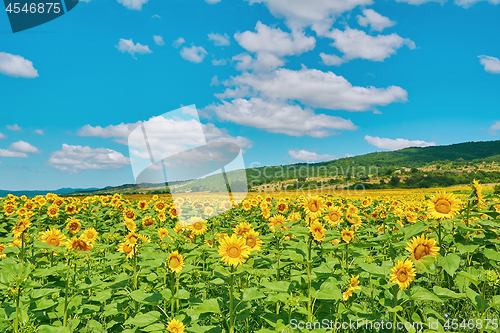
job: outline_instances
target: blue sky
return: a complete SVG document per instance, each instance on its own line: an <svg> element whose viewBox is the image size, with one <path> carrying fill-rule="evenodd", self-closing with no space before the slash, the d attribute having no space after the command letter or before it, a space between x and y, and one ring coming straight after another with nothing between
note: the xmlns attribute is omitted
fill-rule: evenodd
<svg viewBox="0 0 500 333"><path fill-rule="evenodd" d="M448 1L404 0L392 1L346 0L91 0L81 3L66 15L33 29L12 34L6 12L0 15L0 189L19 190L70 187L101 187L135 182L126 137L137 124L185 105L196 104L208 140L236 142L243 148L245 165L269 165L324 160L412 146L444 145L468 141L496 140L500 131L500 45L497 41L500 34L500 4L498 0L481 1L469 0Z"/></svg>

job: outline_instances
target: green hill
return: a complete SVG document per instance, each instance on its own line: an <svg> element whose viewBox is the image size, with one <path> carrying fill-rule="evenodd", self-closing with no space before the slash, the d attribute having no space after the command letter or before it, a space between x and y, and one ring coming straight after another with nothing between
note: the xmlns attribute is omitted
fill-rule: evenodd
<svg viewBox="0 0 500 333"><path fill-rule="evenodd" d="M296 188L308 189L329 186L353 186L360 183L367 188L423 188L448 186L460 184L467 184L476 179L483 183L500 183L500 140L495 141L469 142L444 146L437 146L421 148L413 147L396 151L378 152L335 160L309 164L301 163L246 169L247 184L250 190L256 191L271 188L291 189ZM92 189L75 191L72 195L85 195L122 193L123 194L157 194L175 192L214 192L227 191L219 176L207 176L202 179L171 183L168 188L163 184L128 184L116 187L108 187L98 190ZM244 175L241 171L231 171L226 173L238 190L245 188Z"/></svg>

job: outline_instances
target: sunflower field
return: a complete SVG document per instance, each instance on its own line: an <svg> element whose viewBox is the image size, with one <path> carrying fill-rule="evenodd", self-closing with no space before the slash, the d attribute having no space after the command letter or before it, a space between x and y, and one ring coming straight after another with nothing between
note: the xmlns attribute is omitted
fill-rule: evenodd
<svg viewBox="0 0 500 333"><path fill-rule="evenodd" d="M30 198L9 195L0 199L0 332L125 332L214 332L471 332L500 332L500 196L484 195L480 183L474 182L466 195L440 192L415 197L411 194L352 197L324 195L273 196L261 195L249 196L238 205L222 200L204 200L202 196L186 200L155 196L139 198L112 196L62 197L52 194ZM179 220L177 209L209 215L220 214L206 220L194 217L187 221ZM348 323L403 323L400 327L341 326Z"/></svg>

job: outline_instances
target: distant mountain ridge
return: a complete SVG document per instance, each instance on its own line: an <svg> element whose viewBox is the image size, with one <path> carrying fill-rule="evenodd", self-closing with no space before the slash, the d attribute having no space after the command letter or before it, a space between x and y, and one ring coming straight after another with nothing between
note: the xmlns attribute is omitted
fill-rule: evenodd
<svg viewBox="0 0 500 333"><path fill-rule="evenodd" d="M4 197L8 195L8 194L12 194L18 196L20 196L25 195L29 197L33 197L39 195L45 195L48 193L52 193L60 195L68 194L73 193L79 191L94 191L99 189L97 188L90 188L86 189L80 188L60 188L62 189L52 190L22 190L16 191L0 190L0 197Z"/></svg>

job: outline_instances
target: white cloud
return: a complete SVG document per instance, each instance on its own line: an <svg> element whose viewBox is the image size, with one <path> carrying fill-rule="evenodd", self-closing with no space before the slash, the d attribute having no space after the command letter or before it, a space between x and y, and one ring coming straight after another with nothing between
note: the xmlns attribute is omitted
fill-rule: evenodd
<svg viewBox="0 0 500 333"><path fill-rule="evenodd" d="M207 52L203 47L192 46L190 47L183 47L180 53L183 58L191 62L196 63L202 63L205 57L208 53Z"/></svg>
<svg viewBox="0 0 500 333"><path fill-rule="evenodd" d="M279 69L270 74L264 74L258 75L246 73L225 82L226 86L233 85L244 92L246 88L261 97L270 99L295 100L311 107L335 110L358 111L372 111L375 106L407 101L407 92L399 86L392 86L384 88L354 86L343 77L330 72L324 72L314 69L303 67L300 71L295 71L288 69ZM231 98L231 89L227 89L226 92L217 96L222 99Z"/></svg>
<svg viewBox="0 0 500 333"><path fill-rule="evenodd" d="M178 39L173 42L173 46L176 48L178 48L183 44L185 43L185 39L181 37L178 38Z"/></svg>
<svg viewBox="0 0 500 333"><path fill-rule="evenodd" d="M9 130L16 131L20 131L21 129L21 127L20 127L16 124L12 125L8 125L6 126Z"/></svg>
<svg viewBox="0 0 500 333"><path fill-rule="evenodd" d="M0 149L0 157L13 157L28 158L28 156L26 153L20 152L15 152L3 149Z"/></svg>
<svg viewBox="0 0 500 333"><path fill-rule="evenodd" d="M156 18L161 19L161 16L160 16L156 14L152 15L152 18Z"/></svg>
<svg viewBox="0 0 500 333"><path fill-rule="evenodd" d="M409 141L411 140L403 139L399 138L394 140L394 139L375 137L370 136L366 135L364 139L370 144L380 149L397 150L409 147L423 147L436 146L436 142L427 142L419 140Z"/></svg>
<svg viewBox="0 0 500 333"><path fill-rule="evenodd" d="M131 162L129 158L118 152L107 148L97 148L93 149L88 146L84 146L63 144L61 150L52 152L47 163L51 166L62 171L74 172L78 172L82 170L92 169L96 170L115 169L119 169L131 164Z"/></svg>
<svg viewBox="0 0 500 333"><path fill-rule="evenodd" d="M42 135L43 137L44 133L43 130L39 129L36 129L32 132L35 134Z"/></svg>
<svg viewBox="0 0 500 333"><path fill-rule="evenodd" d="M223 58L219 59L215 59L215 57L212 61L212 65L217 66L223 66L227 64L227 60Z"/></svg>
<svg viewBox="0 0 500 333"><path fill-rule="evenodd" d="M288 149L288 154L294 159L302 161L309 162L321 161L338 159L339 157L340 156L336 156L325 154L322 155L315 152L308 151L303 149Z"/></svg>
<svg viewBox="0 0 500 333"><path fill-rule="evenodd" d="M222 0L204 0L208 3L211 4L215 4L220 2Z"/></svg>
<svg viewBox="0 0 500 333"><path fill-rule="evenodd" d="M292 105L277 101L268 101L258 98L251 98L250 100L242 99L236 99L230 102L223 101L222 104L214 104L207 107L206 109L214 112L222 120L231 121L238 124L263 129L269 132L285 134L292 136L302 136L307 135L312 137L321 138L336 134L333 130L354 130L358 128L351 121L338 117L330 116L323 114L315 114L311 109L304 109L298 105Z"/></svg>
<svg viewBox="0 0 500 333"><path fill-rule="evenodd" d="M295 30L290 33L284 32L278 28L274 29L258 21L255 28L256 32L246 31L242 33L237 33L233 36L239 44L248 51L257 53L260 52L272 54L278 56L295 55L299 55L303 53L314 49L316 41L314 37L307 37L304 32Z"/></svg>
<svg viewBox="0 0 500 333"><path fill-rule="evenodd" d="M365 16L357 15L358 24L366 28L369 24L372 30L381 31L386 28L394 26L396 22L391 20L387 17L383 16L372 9L363 9L363 15Z"/></svg>
<svg viewBox="0 0 500 333"><path fill-rule="evenodd" d="M493 135L497 135L497 132L495 132L500 130L500 121L496 121L496 123L492 125L489 129L489 134Z"/></svg>
<svg viewBox="0 0 500 333"><path fill-rule="evenodd" d="M255 28L256 32L248 31L241 33L236 33L234 36L235 40L245 49L250 52L255 53L254 58L246 52L233 57L233 61L236 61L236 69L240 70L271 71L286 64L283 58L284 56L299 55L314 49L316 41L314 37L307 37L304 32L298 30L294 30L290 33L285 32L278 28L272 28L258 21Z"/></svg>
<svg viewBox="0 0 500 333"><path fill-rule="evenodd" d="M161 46L165 45L163 38L159 35L154 35L153 37L155 44Z"/></svg>
<svg viewBox="0 0 500 333"><path fill-rule="evenodd" d="M122 53L126 52L130 54L135 60L136 58L135 54L145 54L152 53L152 52L147 45L142 45L139 43L134 44L132 40L120 39L118 45L116 45L117 49L121 51Z"/></svg>
<svg viewBox="0 0 500 333"><path fill-rule="evenodd" d="M18 55L15 55L3 52L0 52L0 73L9 76L13 77L30 78L35 78L39 76L37 70L33 66L32 62Z"/></svg>
<svg viewBox="0 0 500 333"><path fill-rule="evenodd" d="M456 5L460 6L464 8L469 8L477 3L482 1L486 1L491 4L496 5L500 4L500 0L455 0L454 3Z"/></svg>
<svg viewBox="0 0 500 333"><path fill-rule="evenodd" d="M396 0L396 2L402 3L406 3L412 5L419 5L431 2L435 2L443 4L448 0Z"/></svg>
<svg viewBox="0 0 500 333"><path fill-rule="evenodd" d="M333 46L343 53L345 53L343 57L346 61L359 58L374 61L382 61L387 58L396 53L398 49L405 45L412 49L416 48L415 43L409 39L403 38L396 34L372 36L363 31L347 27L344 31L334 29L327 35L334 40Z"/></svg>
<svg viewBox="0 0 500 333"><path fill-rule="evenodd" d="M214 76L211 81L210 86L216 86L220 85L220 80L219 82L218 76ZM1 139L1 135L0 137Z"/></svg>
<svg viewBox="0 0 500 333"><path fill-rule="evenodd" d="M237 70L244 71L252 70L258 72L266 72L274 70L285 65L285 61L282 59L272 54L266 53L258 53L255 59L247 53L243 53L233 57L232 59L236 64L235 66Z"/></svg>
<svg viewBox="0 0 500 333"><path fill-rule="evenodd" d="M217 33L209 33L208 36L209 40L213 41L215 46L226 46L230 45L230 37L225 33L224 35Z"/></svg>
<svg viewBox="0 0 500 333"><path fill-rule="evenodd" d="M89 137L112 138L110 137L119 138L127 138L131 131L141 124L140 123L128 124L122 123L118 125L110 125L105 127L97 126L94 127L90 125L86 125L79 129L76 134L80 136Z"/></svg>
<svg viewBox="0 0 500 333"><path fill-rule="evenodd" d="M142 5L148 2L148 0L117 0L119 4L120 3L122 4L127 8L133 10L140 10L142 9Z"/></svg>
<svg viewBox="0 0 500 333"><path fill-rule="evenodd" d="M321 58L323 63L328 66L338 66L345 62L345 61L343 58L336 55L332 55L326 54L322 52L320 55Z"/></svg>
<svg viewBox="0 0 500 333"><path fill-rule="evenodd" d="M265 4L273 15L278 18L285 18L287 25L291 28L303 28L311 26L316 32L325 32L330 29L336 17L343 13L351 10L358 6L372 5L373 0L310 0L306 1L302 0L248 0L250 4L259 3Z"/></svg>
<svg viewBox="0 0 500 333"><path fill-rule="evenodd" d="M0 139L5 139L7 136L3 134L0 132Z"/></svg>
<svg viewBox="0 0 500 333"><path fill-rule="evenodd" d="M30 153L39 154L41 153L38 148L37 148L29 143L24 141L18 141L13 143L9 146L8 150L12 151L16 151L26 153Z"/></svg>
<svg viewBox="0 0 500 333"><path fill-rule="evenodd" d="M493 74L500 74L500 59L493 57L484 55L480 55L482 56L479 56L481 65L483 65L486 72Z"/></svg>
<svg viewBox="0 0 500 333"><path fill-rule="evenodd" d="M148 140L152 147L160 147L164 151L183 151L182 147L191 145L196 146L205 144L200 138L198 131L201 125L207 141L216 141L233 142L238 144L243 148L250 148L253 142L241 136L236 137L230 136L225 129L217 128L213 123L201 124L195 120L167 119L162 116L153 117L144 123L148 131ZM109 125L105 127L86 125L76 132L78 136L89 136L105 138L114 138L114 141L121 144L128 144L132 143L132 147L142 147L142 142L134 145L134 140L128 141L130 133L137 127L141 125L141 121L136 123L122 123L118 125ZM186 112L190 110L186 107Z"/></svg>

